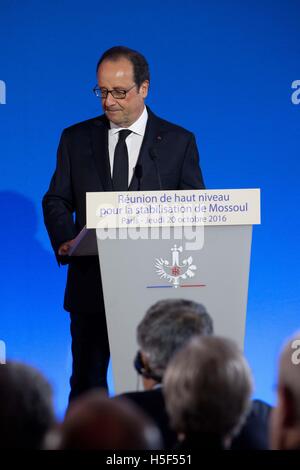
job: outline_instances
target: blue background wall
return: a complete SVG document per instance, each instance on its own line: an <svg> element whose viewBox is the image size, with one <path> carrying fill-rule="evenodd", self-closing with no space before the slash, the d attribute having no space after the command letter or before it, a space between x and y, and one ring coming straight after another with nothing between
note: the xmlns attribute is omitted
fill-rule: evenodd
<svg viewBox="0 0 300 470"><path fill-rule="evenodd" d="M262 188L262 225L254 230L246 337L246 354L254 373L256 385L255 396L272 401L277 355L283 340L299 327L300 300L299 295L299 181L300 103L300 89L292 90L292 82L300 78L300 2L296 0L217 0L153 1L145 4L139 0L109 4L93 0L44 0L0 0L0 78L6 85L6 104L0 104L0 207L1 213L0 338L6 342L8 357L23 360L40 368L52 382L55 391L57 412L62 414L66 404L71 363L68 315L61 309L66 271L56 265L43 224L41 209L41 199L48 186L55 164L56 149L61 130L72 123L100 114L100 105L91 92L95 82L95 65L102 52L113 45L124 44L139 50L149 59L152 75L151 87L148 103L155 113L194 131L197 138L207 188L237 188L258 187ZM0 88L0 102L4 102L4 83Z"/></svg>

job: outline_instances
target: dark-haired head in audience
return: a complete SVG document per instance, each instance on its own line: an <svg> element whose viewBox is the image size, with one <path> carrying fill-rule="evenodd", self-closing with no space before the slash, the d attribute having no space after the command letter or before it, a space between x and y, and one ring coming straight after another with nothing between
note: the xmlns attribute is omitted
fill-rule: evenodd
<svg viewBox="0 0 300 470"><path fill-rule="evenodd" d="M186 449L191 448L226 448L230 447L233 436L238 432L245 420L251 404L252 380L250 370L243 355L233 341L219 337L195 337L177 353L170 362L164 377L164 391L167 410L169 414L172 427L175 429L182 442L181 447Z"/></svg>
<svg viewBox="0 0 300 470"><path fill-rule="evenodd" d="M46 433L55 422L52 399L52 391L49 384L42 374L30 366L20 363L9 361L5 364L0 365L0 447L11 449L40 449L43 445L43 440Z"/></svg>
<svg viewBox="0 0 300 470"><path fill-rule="evenodd" d="M300 450L300 333L297 333L285 346L280 356L277 389L277 404L272 413L270 427L270 438L271 448L277 450Z"/></svg>
<svg viewBox="0 0 300 470"><path fill-rule="evenodd" d="M109 399L106 394L97 390L93 390L84 394L72 403L59 431L53 440L49 434L48 443L48 447L51 447L51 443L57 441L54 447L63 450L160 450L162 447L161 437L159 431L149 418L145 416L143 412L126 399Z"/></svg>
<svg viewBox="0 0 300 470"><path fill-rule="evenodd" d="M193 301L181 299L170 299L160 301L151 306L137 328L137 340L140 350L137 359L139 362L139 370L143 378L144 389L152 389L156 384L161 382L168 363L176 351L180 348L194 335L213 335L213 323L211 318L203 305Z"/></svg>

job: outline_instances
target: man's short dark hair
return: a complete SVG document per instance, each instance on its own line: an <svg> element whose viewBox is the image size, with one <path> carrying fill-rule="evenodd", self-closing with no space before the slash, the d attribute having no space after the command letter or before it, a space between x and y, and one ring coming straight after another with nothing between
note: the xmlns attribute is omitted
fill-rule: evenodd
<svg viewBox="0 0 300 470"><path fill-rule="evenodd" d="M151 306L137 328L137 341L140 348L147 358L150 370L158 377L162 378L168 363L176 351L184 345L194 335L209 336L213 334L213 323L212 319L202 304L190 300L180 299L166 299L158 302Z"/></svg>
<svg viewBox="0 0 300 470"><path fill-rule="evenodd" d="M96 72L98 72L99 67L104 60L116 61L121 58L125 58L132 63L133 69L134 81L139 89L143 82L147 80L150 82L150 76L149 67L148 63L143 55L137 51L124 46L116 46L109 49L102 55L97 64Z"/></svg>

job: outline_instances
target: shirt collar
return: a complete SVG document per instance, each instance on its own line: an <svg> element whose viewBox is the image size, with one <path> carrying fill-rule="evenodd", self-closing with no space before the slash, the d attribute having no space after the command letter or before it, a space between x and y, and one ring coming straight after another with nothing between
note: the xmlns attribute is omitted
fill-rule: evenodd
<svg viewBox="0 0 300 470"><path fill-rule="evenodd" d="M117 126L117 125L110 121L110 131L109 131L111 135L114 135L120 131L120 130L127 129L138 135L143 136L144 136L148 117L148 114L146 106L145 106L143 111L141 115L132 125L127 128Z"/></svg>

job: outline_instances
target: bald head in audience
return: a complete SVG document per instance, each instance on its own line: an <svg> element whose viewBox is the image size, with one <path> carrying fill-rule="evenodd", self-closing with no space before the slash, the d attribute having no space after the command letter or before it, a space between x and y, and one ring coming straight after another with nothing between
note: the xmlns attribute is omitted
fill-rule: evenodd
<svg viewBox="0 0 300 470"><path fill-rule="evenodd" d="M164 378L164 391L167 409L171 423L181 439L186 442L186 447L208 446L226 448L230 446L232 438L241 427L245 420L250 407L251 400L252 384L251 372L243 355L234 342L225 338L209 336L195 337L177 353L168 365Z"/></svg>
<svg viewBox="0 0 300 470"><path fill-rule="evenodd" d="M277 394L277 403L276 407L273 411L271 419L270 438L271 448L279 450L300 449L300 332L298 332L285 346L280 356L278 377Z"/></svg>
<svg viewBox="0 0 300 470"><path fill-rule="evenodd" d="M132 403L123 398L115 399L108 398L106 394L98 391L89 391L76 400L72 403L61 427L60 433L61 437L57 446L59 449L66 450L76 449L81 450L161 450L161 439L159 431L149 418L144 415L141 410L137 409Z"/></svg>

